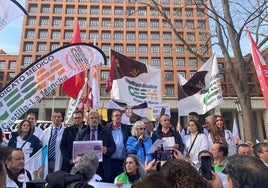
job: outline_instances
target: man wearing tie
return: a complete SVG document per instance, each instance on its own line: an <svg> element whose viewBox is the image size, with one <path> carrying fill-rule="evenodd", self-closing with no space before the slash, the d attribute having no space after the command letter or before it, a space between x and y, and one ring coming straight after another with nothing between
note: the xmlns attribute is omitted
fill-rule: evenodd
<svg viewBox="0 0 268 188"><path fill-rule="evenodd" d="M60 170L62 163L62 154L60 149L60 145L62 137L63 131L64 131L64 127L62 124L63 117L61 112L57 111L54 111L51 116L52 125L43 131L41 135L40 140L41 141L43 146L48 145L48 169L48 173L54 172Z"/></svg>
<svg viewBox="0 0 268 188"><path fill-rule="evenodd" d="M103 155L103 161L99 163L99 167L96 173L101 176L103 181L106 182L113 182L112 176L111 159L111 155L115 152L116 148L113 138L110 132L107 128L103 128L100 124L100 117L97 111L90 111L87 116L87 123L88 127L84 129L80 129L77 134L76 136L76 140L79 141L83 141L90 140L94 141L95 140L102 140L103 144L102 148L101 148Z"/></svg>

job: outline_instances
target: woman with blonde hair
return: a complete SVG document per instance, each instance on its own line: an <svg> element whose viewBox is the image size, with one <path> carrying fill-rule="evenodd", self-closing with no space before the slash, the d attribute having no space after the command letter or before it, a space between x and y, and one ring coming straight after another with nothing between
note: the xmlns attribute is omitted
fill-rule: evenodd
<svg viewBox="0 0 268 188"><path fill-rule="evenodd" d="M211 131L209 135L208 134L208 139L211 147L213 144L214 143L222 143L228 146L228 155L230 156L234 154L236 154L236 144L232 134L231 131L227 130L223 117L220 115L214 115L214 122L212 128L211 126Z"/></svg>

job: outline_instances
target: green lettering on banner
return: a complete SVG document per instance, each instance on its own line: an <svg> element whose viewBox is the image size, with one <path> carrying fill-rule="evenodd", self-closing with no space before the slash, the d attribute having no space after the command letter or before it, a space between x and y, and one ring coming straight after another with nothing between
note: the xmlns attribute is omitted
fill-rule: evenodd
<svg viewBox="0 0 268 188"><path fill-rule="evenodd" d="M5 120L8 116L9 115L7 111L6 110L2 110L2 112L4 113L0 114L0 118L1 120ZM4 106L2 102L0 102L0 108L2 108Z"/></svg>
<svg viewBox="0 0 268 188"><path fill-rule="evenodd" d="M18 88L15 89L7 95L4 99L6 101L7 105L8 108L10 112L12 112L16 110L16 108L17 108L21 105L22 105L24 101L23 100L19 92Z"/></svg>
<svg viewBox="0 0 268 188"><path fill-rule="evenodd" d="M37 84L34 80L34 77L32 77L28 78L22 85L21 88L21 92L25 94L24 96L24 100L26 100L33 96L36 93L37 89Z"/></svg>
<svg viewBox="0 0 268 188"><path fill-rule="evenodd" d="M137 88L130 85L129 84L128 89L131 95L137 98L141 99L145 99L146 97L146 89L142 89L140 90Z"/></svg>

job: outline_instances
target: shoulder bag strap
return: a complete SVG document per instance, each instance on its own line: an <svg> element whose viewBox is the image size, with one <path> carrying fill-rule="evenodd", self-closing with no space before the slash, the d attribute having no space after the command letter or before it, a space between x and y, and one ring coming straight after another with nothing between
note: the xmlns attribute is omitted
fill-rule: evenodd
<svg viewBox="0 0 268 188"><path fill-rule="evenodd" d="M195 136L195 137L192 143L188 152L190 154L191 151L194 144L199 133Z"/></svg>

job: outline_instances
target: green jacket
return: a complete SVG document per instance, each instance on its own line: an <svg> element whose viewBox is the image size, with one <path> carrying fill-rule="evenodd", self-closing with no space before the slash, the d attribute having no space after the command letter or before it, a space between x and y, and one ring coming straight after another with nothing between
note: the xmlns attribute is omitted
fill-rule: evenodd
<svg viewBox="0 0 268 188"><path fill-rule="evenodd" d="M130 182L129 178L126 172L125 172L121 173L121 174L117 176L116 181L116 182L120 182L124 184L131 184L134 182ZM137 181L142 181L143 177L141 175Z"/></svg>

